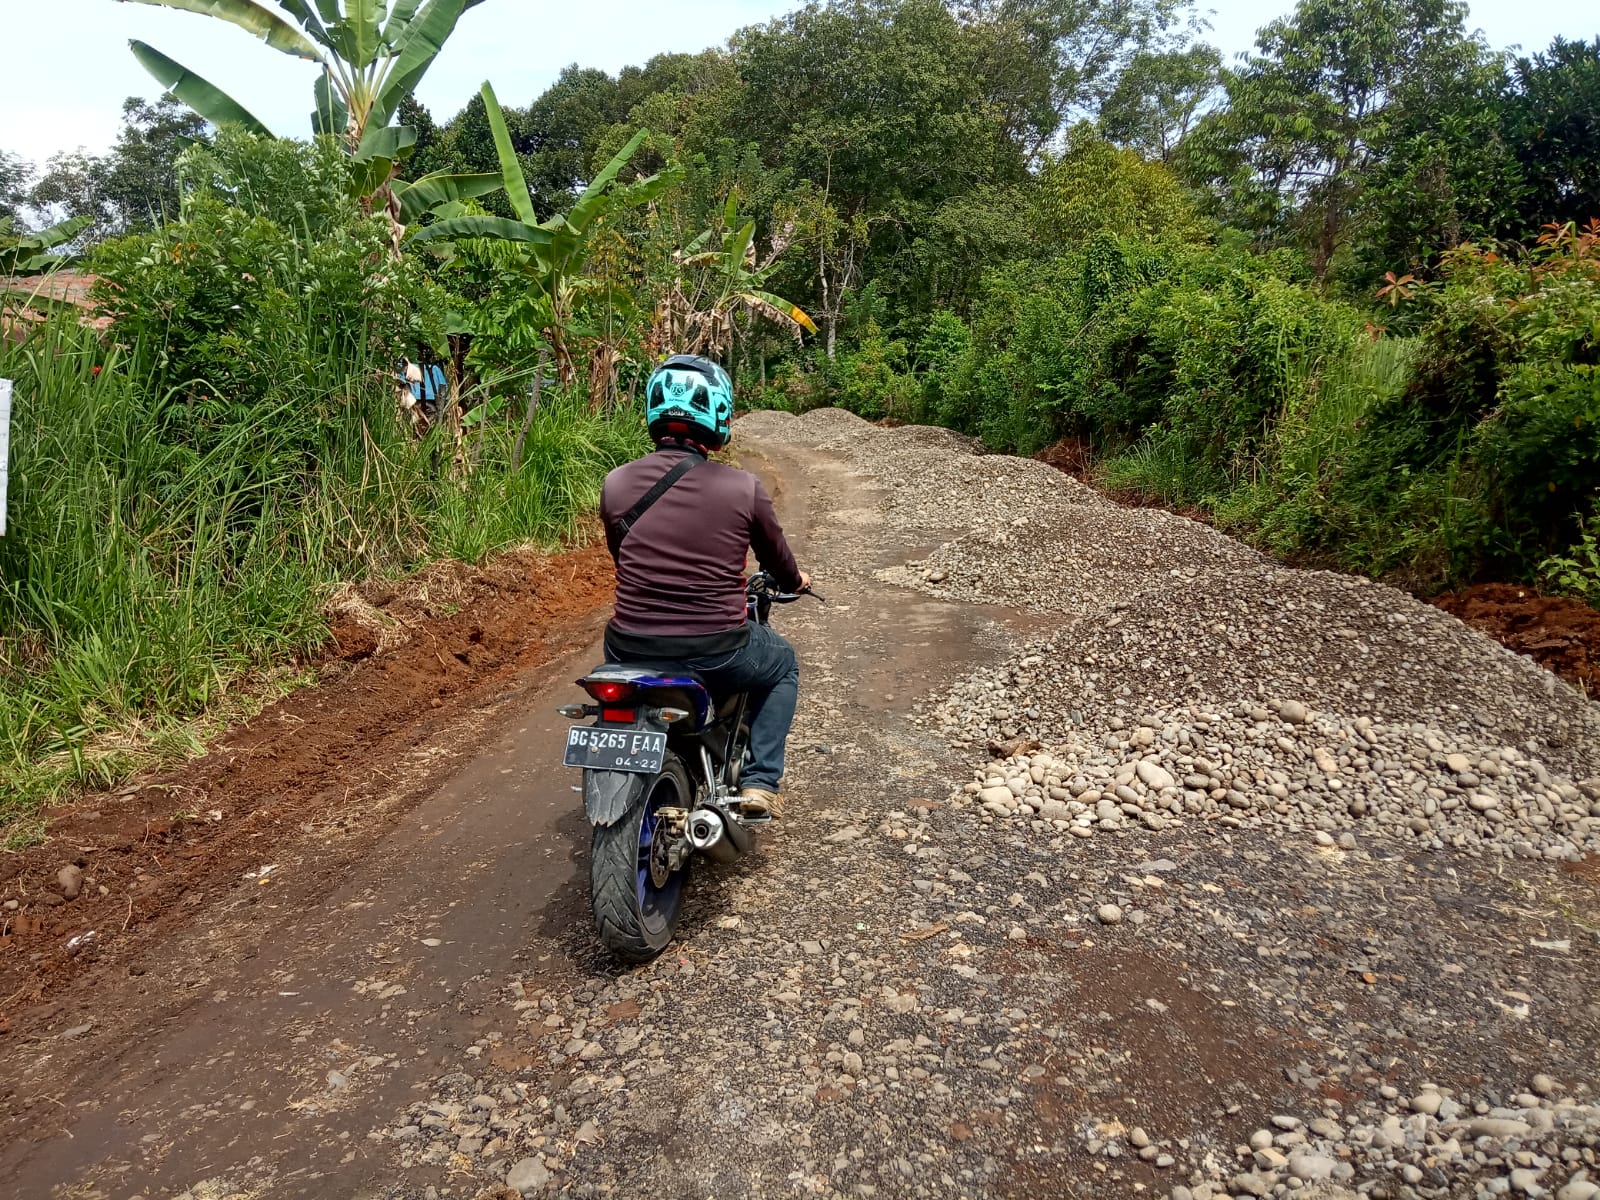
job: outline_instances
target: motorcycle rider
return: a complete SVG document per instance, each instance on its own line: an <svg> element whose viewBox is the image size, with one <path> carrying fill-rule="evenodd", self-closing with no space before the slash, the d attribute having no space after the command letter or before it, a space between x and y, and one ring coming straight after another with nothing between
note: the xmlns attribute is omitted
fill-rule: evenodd
<svg viewBox="0 0 1600 1200"><path fill-rule="evenodd" d="M805 591L810 578L798 568L762 483L752 474L708 459L729 441L734 400L731 379L719 365L705 357L677 354L654 370L646 386L646 422L656 450L609 473L604 483L599 505L617 575L615 615L607 626L604 649L612 662L667 664L699 674L714 693L747 692L750 706L750 757L741 774L740 810L747 815L781 816L785 745L797 703L799 668L793 647L770 627L746 620L745 565L749 550L785 591Z"/></svg>

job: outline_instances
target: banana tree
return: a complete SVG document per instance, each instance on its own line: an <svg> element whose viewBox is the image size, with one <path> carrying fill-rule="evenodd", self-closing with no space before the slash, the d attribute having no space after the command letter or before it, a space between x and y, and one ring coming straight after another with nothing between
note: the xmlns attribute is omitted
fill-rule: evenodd
<svg viewBox="0 0 1600 1200"><path fill-rule="evenodd" d="M414 91L454 30L462 14L484 0L296 0L279 0L277 9L257 0L122 0L193 12L232 23L279 51L317 64L321 69L314 86L313 130L340 137L353 163L353 190L368 206L388 212L397 245L405 224L429 209L422 201L437 194L452 199L485 194L500 185L498 175L448 176L441 172L406 187L395 186L402 163L415 145L415 131L389 124L403 98ZM235 122L261 135L271 136L264 123L212 82L137 39L129 44L136 58L170 92L211 123ZM407 205L404 194L428 183Z"/></svg>
<svg viewBox="0 0 1600 1200"><path fill-rule="evenodd" d="M801 331L818 332L810 316L791 302L764 289L789 241L793 228L785 227L775 236L765 261L757 262L754 220L738 225L737 196L730 194L720 223L704 231L672 256L673 270L657 307L654 338L658 345L678 353L695 353L726 360L732 349L737 315L744 312L754 319L765 319L792 331L798 340Z"/></svg>
<svg viewBox="0 0 1600 1200"><path fill-rule="evenodd" d="M478 238L500 243L495 256L499 265L525 282L525 292L514 302L523 319L538 331L549 346L561 381L569 384L576 375L571 339L578 302L601 286L583 276L593 234L609 213L650 202L672 179L671 173L663 173L623 186L616 181L648 134L640 130L595 176L567 212L539 221L501 109L489 82L481 90L500 165L503 183L515 216L467 215L443 218L412 234L412 241Z"/></svg>
<svg viewBox="0 0 1600 1200"><path fill-rule="evenodd" d="M38 275L65 264L72 255L59 249L71 241L92 224L92 217L78 216L33 233L14 237L9 236L9 220L0 220L0 277Z"/></svg>

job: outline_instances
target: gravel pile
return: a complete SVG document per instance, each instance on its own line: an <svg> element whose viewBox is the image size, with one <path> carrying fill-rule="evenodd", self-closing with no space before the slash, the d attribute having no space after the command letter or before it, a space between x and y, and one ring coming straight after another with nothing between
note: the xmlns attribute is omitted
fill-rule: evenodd
<svg viewBox="0 0 1600 1200"><path fill-rule="evenodd" d="M1402 726L1321 716L1297 701L1275 701L1222 713L1184 709L1148 713L1132 721L1110 716L1105 735L1049 740L1047 750L1028 735L1030 725L1044 723L1037 689L1025 673L1041 656L1024 657L1010 686L982 680L965 683L939 712L943 730L969 745L974 711L984 713L980 736L1008 738L1020 752L989 760L949 802L956 808L972 807L981 822L1025 825L1040 835L1086 837L1138 824L1154 832L1195 822L1233 829L1311 832L1324 847L1361 831L1388 834L1428 848L1567 860L1600 850L1600 776L1574 783L1513 746L1489 746L1416 723ZM1010 718L1026 702L1020 722Z"/></svg>
<svg viewBox="0 0 1600 1200"><path fill-rule="evenodd" d="M1368 1193L1373 1178L1395 1178L1415 1195L1556 1197L1560 1200L1595 1200L1600 1188L1600 1106L1558 1094L1561 1086L1548 1076L1535 1075L1530 1090L1499 1100L1492 1096L1472 1097L1429 1082L1406 1100L1387 1085L1374 1101L1364 1101L1347 1113L1336 1103L1308 1122L1290 1114L1275 1114L1268 1125L1253 1132L1233 1165L1214 1163L1190 1173L1190 1183L1173 1186L1170 1200L1213 1200L1220 1197L1266 1197L1285 1194L1322 1200L1358 1195L1344 1186L1366 1175ZM1157 1164L1174 1159L1142 1129L1110 1120L1085 1129L1085 1150L1113 1160L1125 1156Z"/></svg>
<svg viewBox="0 0 1600 1200"><path fill-rule="evenodd" d="M1059 632L1023 647L1004 665L958 684L930 717L961 748L1039 742L1046 768L1031 760L990 761L967 786L985 820L1020 820L1081 837L1135 820L1154 830L1189 819L1323 832L1373 827L1429 846L1566 859L1600 847L1600 712L1573 688L1438 610L1364 578L1282 568L1205 526L1157 510L1116 508L1061 472L1030 460L973 453L973 443L952 434L913 427L884 430L836 409L766 421L783 436L841 456L879 484L885 518L899 527L963 529L928 557L880 572L878 579L947 598L1006 604L1076 618Z"/></svg>

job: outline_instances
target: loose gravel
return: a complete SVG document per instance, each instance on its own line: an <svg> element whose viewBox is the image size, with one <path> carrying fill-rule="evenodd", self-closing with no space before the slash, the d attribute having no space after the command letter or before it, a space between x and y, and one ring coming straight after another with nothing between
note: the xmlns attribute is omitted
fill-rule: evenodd
<svg viewBox="0 0 1600 1200"><path fill-rule="evenodd" d="M757 413L738 422L739 443L795 470L813 528L807 560L835 603L782 614L806 671L788 781L797 809L756 860L697 878L683 939L653 965L621 974L596 956L580 979L510 973L479 1042L390 1125L374 1131L417 1196L1238 1197L1600 1197L1600 871L1600 722L1596 707L1553 677L1431 608L1368 581L1280 567L1207 527L1155 510L1125 510L1042 464L986 454L948 431L880 428L828 409L799 418ZM940 676L917 697L894 694L924 667Z"/></svg>

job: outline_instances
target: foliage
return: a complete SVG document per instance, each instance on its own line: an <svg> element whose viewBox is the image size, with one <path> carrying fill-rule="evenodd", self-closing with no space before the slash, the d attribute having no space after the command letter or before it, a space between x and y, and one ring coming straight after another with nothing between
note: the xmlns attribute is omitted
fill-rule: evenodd
<svg viewBox="0 0 1600 1200"><path fill-rule="evenodd" d="M1546 51L1517 58L1514 65L1515 88L1510 91L1502 114L1503 139L1517 158L1527 190L1518 209L1516 227L1505 232L1514 233L1552 223L1583 222L1600 215L1600 125L1594 118L1600 110L1600 39L1600 35L1588 42L1556 39Z"/></svg>
<svg viewBox="0 0 1600 1200"><path fill-rule="evenodd" d="M1351 215L1396 105L1448 102L1450 88L1427 88L1428 75L1452 79L1481 62L1485 50L1464 32L1465 5L1456 0L1299 0L1293 15L1270 23L1257 34L1259 54L1223 78L1227 103L1205 119L1183 155L1187 171L1217 188L1226 215L1277 242L1293 240L1307 249L1321 275L1348 241Z"/></svg>
<svg viewBox="0 0 1600 1200"><path fill-rule="evenodd" d="M1540 581L1553 592L1575 596L1596 608L1600 608L1600 509L1582 524L1579 537L1566 553L1550 556L1540 563L1538 574Z"/></svg>
<svg viewBox="0 0 1600 1200"><path fill-rule="evenodd" d="M146 372L163 401L154 417L169 434L205 449L283 387L299 385L308 396L321 392L332 365L363 357L375 338L393 349L393 360L407 344L442 340L442 331L422 328L425 315L435 308L416 269L391 263L382 254L387 238L381 224L363 220L319 229L309 238L257 212L204 196L189 203L184 219L155 232L113 240L97 249L91 264L100 281L100 303L130 351L133 368Z"/></svg>
<svg viewBox="0 0 1600 1200"><path fill-rule="evenodd" d="M939 424L956 425L959 419L957 404L960 393L958 377L971 345L971 332L959 315L948 309L940 309L932 315L916 347L916 365L922 376L922 412Z"/></svg>
<svg viewBox="0 0 1600 1200"><path fill-rule="evenodd" d="M302 239L312 239L345 227L351 219L347 159L332 138L298 141L258 135L234 126L224 126L210 141L192 146L180 158L176 168L186 204L211 199L254 216L267 218Z"/></svg>
<svg viewBox="0 0 1600 1200"><path fill-rule="evenodd" d="M473 559L510 544L571 536L594 504L604 472L640 450L638 421L600 421L558 395L536 415L521 470L509 468L514 429L495 421L473 435L479 467L459 481L438 470L441 430L419 443L395 421L384 342L333 346L319 376L286 372L249 409L217 408L201 439L141 362L151 356L143 343L111 346L72 322L52 322L18 345L0 344L0 375L17 379L12 433L11 524L0 554L0 822L24 817L38 801L78 781L104 785L140 766L178 721L225 701L246 674L314 650L326 635L321 604L337 581L406 570L443 553ZM279 328L305 345L321 338L319 302L307 302L299 315L305 329ZM185 363L171 362L170 377L193 377Z"/></svg>
<svg viewBox="0 0 1600 1200"><path fill-rule="evenodd" d="M875 320L863 322L861 339L854 349L840 356L833 369L837 399L842 406L869 420L887 417L902 420L920 420L921 410L918 383L908 371L908 352L904 341L887 337Z"/></svg>
<svg viewBox="0 0 1600 1200"><path fill-rule="evenodd" d="M1034 254L1053 254L1078 247L1097 232L1183 243L1206 242L1212 227L1196 213L1192 199L1171 172L1128 149L1115 147L1085 123L1070 132L1063 154L1044 160L1035 195L1035 209L1027 225L1034 238Z"/></svg>

